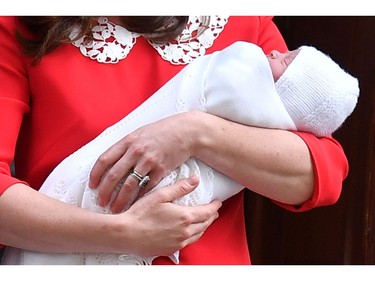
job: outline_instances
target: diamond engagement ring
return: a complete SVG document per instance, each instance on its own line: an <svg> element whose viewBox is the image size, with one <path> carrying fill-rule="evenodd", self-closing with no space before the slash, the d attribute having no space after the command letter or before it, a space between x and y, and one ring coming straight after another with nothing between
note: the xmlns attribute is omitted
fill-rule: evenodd
<svg viewBox="0 0 375 281"><path fill-rule="evenodd" d="M132 176L139 181L139 182L138 186L141 187L145 187L150 180L150 177L148 175L144 176L143 176L134 170L132 170L134 171L129 174Z"/></svg>

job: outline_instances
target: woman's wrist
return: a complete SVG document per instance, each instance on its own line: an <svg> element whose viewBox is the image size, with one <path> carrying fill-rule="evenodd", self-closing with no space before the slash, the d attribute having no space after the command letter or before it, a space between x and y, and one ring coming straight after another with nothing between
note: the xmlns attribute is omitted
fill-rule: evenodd
<svg viewBox="0 0 375 281"><path fill-rule="evenodd" d="M123 214L111 214L105 215L101 214L101 221L98 235L95 237L102 237L101 243L103 248L103 252L112 253L131 253L130 245L132 245L127 232L132 227L128 227L127 219L123 218L126 216Z"/></svg>
<svg viewBox="0 0 375 281"><path fill-rule="evenodd" d="M206 113L197 111L192 111L194 112L189 112L183 113L183 117L181 122L184 124L185 132L183 132L185 138L188 142L187 146L188 146L191 157L199 157L200 151L207 147L208 140L207 136L207 132L209 125L207 121L210 115Z"/></svg>

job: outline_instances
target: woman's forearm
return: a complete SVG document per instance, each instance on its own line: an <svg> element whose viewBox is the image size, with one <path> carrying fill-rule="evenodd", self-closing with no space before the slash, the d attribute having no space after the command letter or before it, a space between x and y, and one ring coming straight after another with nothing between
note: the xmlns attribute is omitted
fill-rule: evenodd
<svg viewBox="0 0 375 281"><path fill-rule="evenodd" d="M0 198L0 231L1 243L8 245L30 250L61 253L62 252L74 252L87 251L85 252L109 251L107 238L113 225L109 217L78 208L48 197L20 183L9 188Z"/></svg>
<svg viewBox="0 0 375 281"><path fill-rule="evenodd" d="M230 177L251 190L262 195L283 203L297 205L302 203L311 197L314 183L314 174L312 162L308 148L301 138L292 132L281 130L267 129L247 126L231 122L205 113L195 112L186 118L191 118L187 124L192 124L189 129L191 133L192 147L191 154L202 161Z"/></svg>
<svg viewBox="0 0 375 281"><path fill-rule="evenodd" d="M191 192L199 183L198 179L182 181L146 196L139 200L126 212L119 214L100 214L67 204L51 198L21 184L16 184L8 188L0 198L0 243L9 246L42 252L65 253L79 252L94 253L125 253L146 256L169 255L198 240L207 228L218 216L218 210L222 204L216 200L209 204L193 207L187 207L171 204L170 202Z"/></svg>

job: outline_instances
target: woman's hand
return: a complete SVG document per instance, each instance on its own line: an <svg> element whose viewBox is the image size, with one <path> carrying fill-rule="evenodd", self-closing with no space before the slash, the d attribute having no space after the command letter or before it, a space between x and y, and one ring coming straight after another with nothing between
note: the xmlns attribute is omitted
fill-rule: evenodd
<svg viewBox="0 0 375 281"><path fill-rule="evenodd" d="M192 177L187 180L183 180L177 183L148 194L138 200L125 212L117 216L126 217L126 236L131 242L124 246L132 253L144 256L163 255L168 256L190 244L197 241L203 234L207 228L218 216L218 210L222 204L217 200L205 205L190 207L177 205L170 202L191 192L199 183L198 178Z"/></svg>
<svg viewBox="0 0 375 281"><path fill-rule="evenodd" d="M164 177L190 157L190 140L188 132L189 128L187 122L184 122L184 113L181 113L141 127L125 137L111 147L101 155L93 167L90 177L90 188L98 188L99 198L99 205L106 206L111 200L111 208L112 212L117 213L129 208L136 198L144 194L150 190ZM150 180L145 187L140 190L139 181L135 177L130 175L134 170L142 177L149 176ZM120 189L116 197L112 200L111 197L119 183L121 183Z"/></svg>
<svg viewBox="0 0 375 281"><path fill-rule="evenodd" d="M180 206L170 202L194 190L198 183L198 178L191 178L161 189L146 195L139 200L126 212L117 215L97 213L59 201L37 191L23 184L16 184L7 189L0 197L0 240L1 244L34 251L52 253L70 253L74 252L97 253L125 253L148 256L159 255L168 255L198 240L207 228L218 216L218 210L222 203L215 201L208 204L194 207Z"/></svg>
<svg viewBox="0 0 375 281"><path fill-rule="evenodd" d="M124 205L128 207L136 199L139 192L138 181L129 174L134 170L143 176L150 175L151 181L142 192L154 187L156 183L172 170L182 164L190 157L194 157L233 179L242 185L261 195L282 203L292 205L299 205L311 198L314 184L314 167L308 147L301 137L292 132L248 126L240 124L203 112L185 112L143 127L128 136L115 145L104 154L95 165L91 175L91 186L99 188L103 204L108 203L111 193L119 181L124 178L125 182L111 209L120 211L119 206Z"/></svg>

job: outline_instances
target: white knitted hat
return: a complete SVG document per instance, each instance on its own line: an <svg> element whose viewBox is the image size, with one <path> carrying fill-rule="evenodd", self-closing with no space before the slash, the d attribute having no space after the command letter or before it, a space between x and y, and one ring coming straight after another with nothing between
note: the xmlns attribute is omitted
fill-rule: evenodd
<svg viewBox="0 0 375 281"><path fill-rule="evenodd" d="M315 48L308 46L301 46L298 54L280 78L275 83L276 89L284 103L287 110L299 131L307 131L319 136L324 136L332 134L335 130L339 128L345 120L353 111L356 105L359 94L359 89L358 80L346 72L328 56Z"/></svg>

